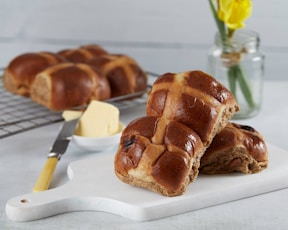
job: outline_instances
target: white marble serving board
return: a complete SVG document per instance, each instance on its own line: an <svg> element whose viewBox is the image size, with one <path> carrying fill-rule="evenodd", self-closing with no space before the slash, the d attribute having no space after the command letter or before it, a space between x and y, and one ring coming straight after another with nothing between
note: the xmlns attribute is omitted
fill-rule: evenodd
<svg viewBox="0 0 288 230"><path fill-rule="evenodd" d="M80 161L72 162L68 168L68 176L70 181L62 186L42 192L26 194L10 199L6 205L6 213L9 219L16 221L29 221L43 218L63 213L75 211L100 211L114 214L139 221L146 221L183 213L235 200L257 195L288 187L288 153L272 145L268 145L269 153L269 167L260 173L250 175L236 174L209 176L200 175L194 183L190 184L185 194L177 197L166 197L144 189L128 185L118 180L114 173L113 165L114 157L114 153L108 153L98 154L94 156Z"/></svg>

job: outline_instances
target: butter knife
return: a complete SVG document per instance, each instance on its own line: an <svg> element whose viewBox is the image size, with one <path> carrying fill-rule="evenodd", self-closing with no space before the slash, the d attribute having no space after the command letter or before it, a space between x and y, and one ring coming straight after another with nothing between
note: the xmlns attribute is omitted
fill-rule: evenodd
<svg viewBox="0 0 288 230"><path fill-rule="evenodd" d="M57 137L52 146L49 155L48 153L48 158L41 172L35 185L34 184L33 192L38 192L43 191L48 189L51 181L57 164L60 160L63 154L65 153L71 139L79 121L80 117L79 118L67 121L64 121L64 122Z"/></svg>

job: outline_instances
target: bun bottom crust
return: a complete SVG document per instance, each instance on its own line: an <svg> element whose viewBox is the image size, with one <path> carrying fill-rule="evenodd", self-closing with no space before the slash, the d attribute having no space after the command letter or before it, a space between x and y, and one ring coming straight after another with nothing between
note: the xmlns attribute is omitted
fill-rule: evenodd
<svg viewBox="0 0 288 230"><path fill-rule="evenodd" d="M257 173L268 167L268 152L263 136L253 128L249 126L240 125L235 123L229 123L220 133L216 135L211 144L204 154L201 160L200 172L203 174L223 174L236 172L240 172L246 174Z"/></svg>

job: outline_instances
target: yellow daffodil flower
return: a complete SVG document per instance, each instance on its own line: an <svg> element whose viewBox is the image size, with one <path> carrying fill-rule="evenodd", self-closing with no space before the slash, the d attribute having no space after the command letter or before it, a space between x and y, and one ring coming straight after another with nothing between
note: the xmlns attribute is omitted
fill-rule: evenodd
<svg viewBox="0 0 288 230"><path fill-rule="evenodd" d="M252 11L252 1L250 0L219 0L218 16L220 20L224 22L230 30L234 30L245 27L244 20L245 20L251 15Z"/></svg>

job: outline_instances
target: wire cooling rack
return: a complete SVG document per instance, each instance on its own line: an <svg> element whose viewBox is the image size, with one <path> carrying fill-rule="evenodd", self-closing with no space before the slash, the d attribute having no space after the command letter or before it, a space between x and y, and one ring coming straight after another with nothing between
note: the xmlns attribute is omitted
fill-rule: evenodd
<svg viewBox="0 0 288 230"><path fill-rule="evenodd" d="M61 112L54 112L34 102L29 98L13 94L7 91L3 86L2 76L4 71L0 69L0 139L22 132L35 128L61 121L63 120ZM140 92L134 94L118 97L113 98L107 101L108 102L113 104L122 110L145 103L147 100L147 96L146 92ZM154 77L158 75L148 72L148 75ZM146 89L149 90L150 86Z"/></svg>

